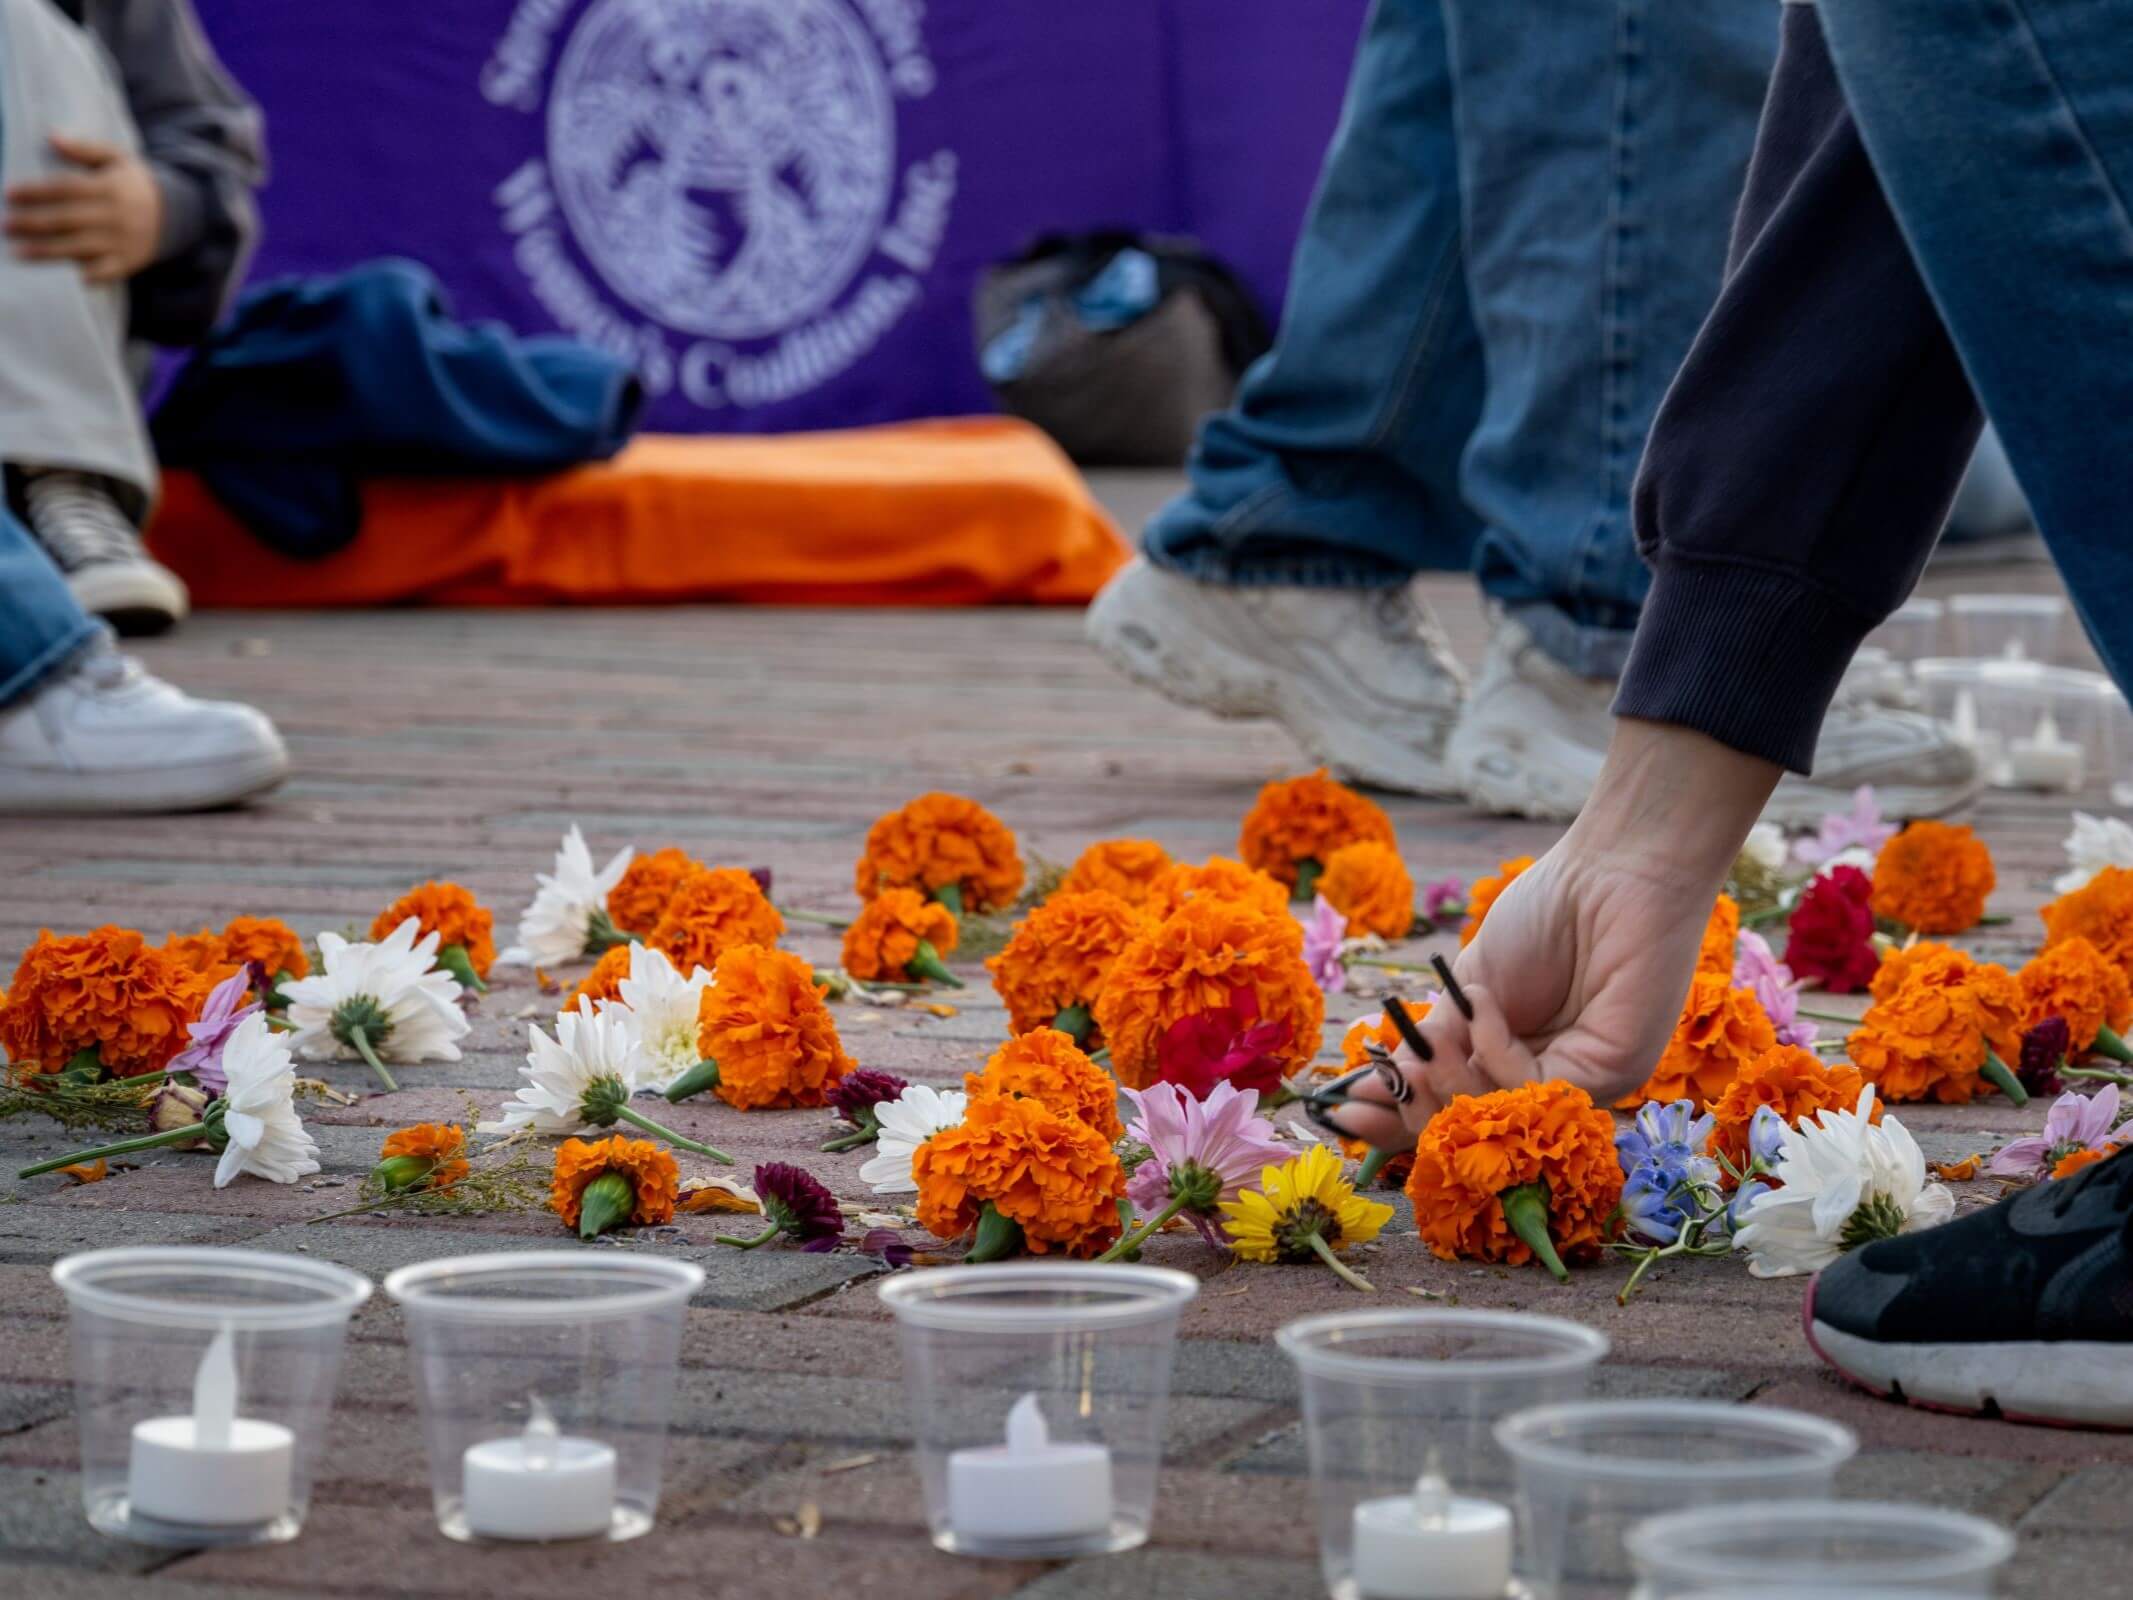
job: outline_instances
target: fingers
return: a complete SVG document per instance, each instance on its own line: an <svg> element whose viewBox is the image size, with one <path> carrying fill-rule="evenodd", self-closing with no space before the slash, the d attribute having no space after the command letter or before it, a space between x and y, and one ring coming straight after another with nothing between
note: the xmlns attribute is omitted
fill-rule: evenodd
<svg viewBox="0 0 2133 1600"><path fill-rule="evenodd" d="M88 258L82 266L83 277L90 284L100 286L122 283L130 279L132 270L123 256L108 252Z"/></svg>
<svg viewBox="0 0 2133 1600"><path fill-rule="evenodd" d="M1471 1071L1488 1087L1471 1092L1483 1093L1532 1081L1544 1076L1540 1061L1513 1030L1505 1012L1492 991L1477 984L1464 986L1475 1013L1469 1027Z"/></svg>
<svg viewBox="0 0 2133 1600"><path fill-rule="evenodd" d="M98 169L115 163L125 153L116 146L99 141L75 138L55 132L47 137L53 151L64 159L89 169Z"/></svg>
<svg viewBox="0 0 2133 1600"><path fill-rule="evenodd" d="M15 184L7 189L6 196L12 207L23 208L82 203L97 201L107 195L107 187L100 178L86 176L64 176L38 179Z"/></svg>
<svg viewBox="0 0 2133 1600"><path fill-rule="evenodd" d="M9 211L4 228L8 235L20 239L47 239L105 229L109 222L109 208L93 202L72 201L33 205L20 205Z"/></svg>

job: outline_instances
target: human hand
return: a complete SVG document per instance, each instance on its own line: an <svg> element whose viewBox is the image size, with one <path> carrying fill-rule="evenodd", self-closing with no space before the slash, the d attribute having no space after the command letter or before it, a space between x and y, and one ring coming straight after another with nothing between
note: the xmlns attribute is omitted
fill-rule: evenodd
<svg viewBox="0 0 2133 1600"><path fill-rule="evenodd" d="M1370 1075L1330 1117L1341 1132L1385 1149L1410 1147L1430 1118L1458 1095L1477 1095L1541 1078L1575 1082L1604 1105L1637 1089L1656 1064L1679 1016L1715 895L1777 777L1777 769L1682 729L1626 722L1619 727L1602 779L1584 813L1555 847L1505 889L1452 969L1473 1017L1446 999L1417 1025L1432 1052L1426 1062L1403 1045L1393 1058L1405 1086Z"/></svg>
<svg viewBox="0 0 2133 1600"><path fill-rule="evenodd" d="M163 223L163 197L150 167L136 155L116 146L54 134L49 137L53 151L80 170L18 183L8 190L5 228L19 259L34 261L67 260L77 262L89 283L101 285L124 281L154 262Z"/></svg>

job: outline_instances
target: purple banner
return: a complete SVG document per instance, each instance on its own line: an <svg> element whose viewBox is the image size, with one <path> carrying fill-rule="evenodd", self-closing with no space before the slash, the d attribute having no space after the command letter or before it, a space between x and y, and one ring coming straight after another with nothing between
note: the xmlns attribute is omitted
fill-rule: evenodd
<svg viewBox="0 0 2133 1600"><path fill-rule="evenodd" d="M265 106L273 168L256 276L328 271L386 253L421 259L445 280L461 313L531 331L563 330L633 358L654 394L650 425L676 431L757 431L836 426L991 409L972 354L968 301L977 273L1043 231L1119 226L1193 234L1238 269L1275 315L1293 239L1337 111L1366 0L370 0L334 6L267 0L197 0L227 66Z"/></svg>

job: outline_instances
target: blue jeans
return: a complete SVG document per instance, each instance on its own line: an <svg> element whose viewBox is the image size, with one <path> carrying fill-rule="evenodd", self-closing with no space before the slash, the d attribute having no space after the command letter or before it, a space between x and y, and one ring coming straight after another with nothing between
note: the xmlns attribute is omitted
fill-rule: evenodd
<svg viewBox="0 0 2133 1600"><path fill-rule="evenodd" d="M8 509L0 505L0 708L26 698L98 633L99 625L83 612L51 558Z"/></svg>
<svg viewBox="0 0 2133 1600"><path fill-rule="evenodd" d="M1211 582L1346 586L1392 585L1423 569L1476 569L1482 586L1569 669L1591 677L1618 674L1649 578L1630 541L1628 494L1653 410L1720 286L1728 233L1777 41L1777 6L1754 0L1375 0L1338 130L1297 249L1279 343L1246 377L1234 406L1205 423L1190 464L1191 488L1146 531L1145 552L1157 565Z"/></svg>
<svg viewBox="0 0 2133 1600"><path fill-rule="evenodd" d="M1985 410L1991 416L2097 651L2123 689L2133 682L2133 541L2126 536L2127 426L2133 415L2133 37L2123 5L2089 0L1821 0L1823 33L1858 129L1925 285Z"/></svg>

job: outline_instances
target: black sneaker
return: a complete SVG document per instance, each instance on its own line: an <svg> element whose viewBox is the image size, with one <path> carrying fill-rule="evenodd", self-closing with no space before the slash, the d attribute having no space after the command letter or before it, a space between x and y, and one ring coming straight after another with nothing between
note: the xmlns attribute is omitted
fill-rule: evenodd
<svg viewBox="0 0 2133 1600"><path fill-rule="evenodd" d="M1875 1242L1839 1260L1811 1281L1805 1303L1806 1338L1819 1356L1850 1381L1876 1394L1935 1410L2086 1427L2133 1428L2133 1147L2064 1180L2045 1183L1937 1228Z"/></svg>

